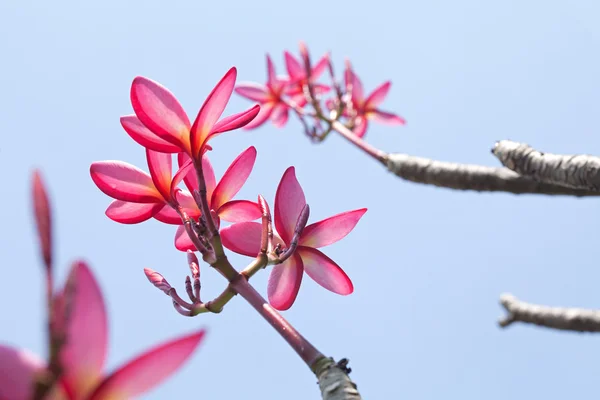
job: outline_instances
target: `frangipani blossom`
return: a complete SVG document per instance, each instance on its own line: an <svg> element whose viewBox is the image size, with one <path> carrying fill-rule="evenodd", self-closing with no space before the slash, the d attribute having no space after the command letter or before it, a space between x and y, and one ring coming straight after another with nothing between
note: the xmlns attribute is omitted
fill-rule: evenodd
<svg viewBox="0 0 600 400"><path fill-rule="evenodd" d="M318 249L338 241L347 235L356 225L367 209L363 208L336 215L305 227L299 239L298 247L292 256L282 263L274 266L269 278L268 287L269 302L279 310L289 309L296 299L304 271L321 286L337 294L347 295L353 292L353 286L351 280L337 264ZM274 219L276 231L274 238L275 244L281 244L283 249L290 246L297 220L306 203L303 191L295 175L294 167L290 167L285 172L277 189L275 201ZM255 222L241 222L221 229L221 236L224 246L239 254L254 257L260 252L262 225Z"/></svg>
<svg viewBox="0 0 600 400"><path fill-rule="evenodd" d="M125 400L138 396L158 385L183 365L200 343L204 335L204 331L199 331L168 342L154 348L107 375L104 371L107 347L107 317L103 298L99 287L90 270L84 262L76 262L70 273L75 286L65 344L60 354L63 373L60 380L47 398L51 400ZM25 350L19 350L8 346L0 345L0 400L29 400L32 394L34 376L45 368L45 363ZM64 290L57 294L58 299L64 296Z"/></svg>
<svg viewBox="0 0 600 400"><path fill-rule="evenodd" d="M310 77L307 77L307 72L304 63L295 58L290 52L285 51L284 56L286 67L290 80L290 84L286 90L286 94L290 96L295 103L302 107L307 103L304 93L304 86L310 82L317 94L322 94L330 91L330 87L326 85L316 83L316 81L327 68L329 61L328 53L321 57L315 66L311 68L311 72ZM301 41L300 50L303 58L309 59L307 47Z"/></svg>
<svg viewBox="0 0 600 400"><path fill-rule="evenodd" d="M101 161L92 163L90 167L90 174L93 181L102 192L115 199L107 208L106 215L114 221L126 224L133 224L145 221L153 217L165 223L180 224L181 220L173 208L177 205L180 198L191 197L189 193L177 193L182 190L177 188L182 178L181 174L177 174L172 179L172 155L167 153L161 153L146 148L146 156L149 170L149 174L130 164L122 161Z"/></svg>
<svg viewBox="0 0 600 400"><path fill-rule="evenodd" d="M277 77L274 65L269 55L267 53L267 81L265 85L252 82L246 82L238 84L235 89L236 93L251 100L259 102L261 109L255 119L246 125L244 129L253 129L259 127L270 118L274 125L279 128L284 127L288 119L288 105L284 102L282 98L284 90L289 81L286 77Z"/></svg>
<svg viewBox="0 0 600 400"><path fill-rule="evenodd" d="M384 124L395 125L404 125L406 122L403 118L392 113L380 110L378 107L384 100L388 93L391 86L391 82L387 81L380 85L370 94L365 98L363 86L361 81L351 68L350 64L347 63L345 74L346 87L351 89L351 98L352 104L355 114L355 126L353 131L357 136L362 138L365 134L368 127L368 120L372 119Z"/></svg>
<svg viewBox="0 0 600 400"><path fill-rule="evenodd" d="M156 151L174 153L183 151L193 159L199 159L202 154L202 149L210 139L221 133L243 127L255 118L261 107L257 105L240 113L229 116L218 121L227 105L233 91L237 74L236 68L232 67L217 84L208 96L201 108L193 124L191 124L183 108L172 93L159 83L144 77L136 77L133 81L131 89L131 100L135 115L122 117L121 122L123 127L132 138L145 147Z"/></svg>
<svg viewBox="0 0 600 400"><path fill-rule="evenodd" d="M202 166L207 192L207 200L210 208L215 214L215 223L218 228L221 219L230 222L252 221L261 217L262 213L258 204L247 200L232 200L242 187L250 175L255 162L257 153L255 147L251 146L236 157L217 184L213 168L206 153L202 157ZM182 224L176 232L175 243L176 248L182 251L192 250L197 251ZM190 169L183 179L190 192L198 191L198 180L194 170ZM183 166L181 170L185 169L185 164L190 161L185 154L180 153L179 164ZM196 207L193 201L181 204L187 207Z"/></svg>

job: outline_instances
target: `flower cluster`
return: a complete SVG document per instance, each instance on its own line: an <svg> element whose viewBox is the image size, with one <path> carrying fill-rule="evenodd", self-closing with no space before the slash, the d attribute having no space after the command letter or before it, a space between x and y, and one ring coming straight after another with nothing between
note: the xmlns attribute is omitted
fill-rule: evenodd
<svg viewBox="0 0 600 400"><path fill-rule="evenodd" d="M275 126L280 128L286 124L290 110L294 111L302 122L308 135L312 138L322 140L327 133L320 130L320 121L330 122L334 120L342 121L347 128L351 129L355 135L361 138L366 134L369 119L391 125L401 125L406 123L403 118L379 108L390 90L391 82L387 81L380 85L367 96L365 95L362 82L347 60L344 75L344 85L337 84L329 53L322 56L313 67L310 61L310 57L306 45L300 43L301 62L288 51L283 52L287 76L277 76L271 57L267 53L267 81L264 85L252 82L239 83L234 90L240 95L261 104L261 111L253 122L247 125L246 130L258 127L270 119ZM327 69L333 84L327 85L317 82ZM315 122L311 129L306 120L308 116ZM329 111L329 115L325 115L324 108ZM332 94L329 98L324 98L324 95ZM313 111L308 110L306 106L311 106Z"/></svg>

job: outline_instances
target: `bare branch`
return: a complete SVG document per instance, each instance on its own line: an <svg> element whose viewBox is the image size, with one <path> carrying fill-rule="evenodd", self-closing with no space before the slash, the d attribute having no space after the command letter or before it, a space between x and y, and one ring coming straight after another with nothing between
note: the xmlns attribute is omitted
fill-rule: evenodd
<svg viewBox="0 0 600 400"><path fill-rule="evenodd" d="M499 320L499 325L504 328L515 322L523 322L554 329L581 332L600 332L600 310L591 310L576 308L563 308L538 305L523 302L519 300L511 294L503 294L500 298L500 303L508 312L507 316Z"/></svg>
<svg viewBox="0 0 600 400"><path fill-rule="evenodd" d="M579 197L586 196L599 196L600 192L578 189L567 188L562 186L539 182L530 177L520 175L506 168L453 163L439 161L397 153L386 155L386 164L389 171L402 178L413 182L460 190L467 190L493 192L507 192L517 194L567 195Z"/></svg>
<svg viewBox="0 0 600 400"><path fill-rule="evenodd" d="M503 140L496 143L492 152L501 162L506 167L522 175L529 176L542 182L580 189L600 190L600 158L589 155L559 155L541 152L524 143L520 143L508 140Z"/></svg>
<svg viewBox="0 0 600 400"><path fill-rule="evenodd" d="M336 363L330 358L322 358L317 364L314 370L317 377L323 400L361 400L362 398L355 383L348 376L351 370L347 367L348 359L343 359Z"/></svg>

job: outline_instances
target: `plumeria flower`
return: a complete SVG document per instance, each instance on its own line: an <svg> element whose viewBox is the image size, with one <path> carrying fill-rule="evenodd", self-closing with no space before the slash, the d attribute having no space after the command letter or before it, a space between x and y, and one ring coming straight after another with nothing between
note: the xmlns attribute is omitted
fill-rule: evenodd
<svg viewBox="0 0 600 400"><path fill-rule="evenodd" d="M99 287L90 270L84 262L75 262L70 274L75 289L68 319L66 340L60 354L60 360L63 371L60 380L46 399L53 400L126 400L140 395L158 385L180 368L202 341L205 331L199 331L165 343L150 350L107 375L104 370L108 344L107 317L104 301ZM34 377L45 369L45 362L28 351L0 345L0 400L29 400L33 393ZM57 294L59 300L65 297L64 290ZM56 304L64 304L57 300Z"/></svg>
<svg viewBox="0 0 600 400"><path fill-rule="evenodd" d="M235 89L236 93L251 100L259 102L261 109L257 116L249 123L245 127L245 129L253 129L260 126L270 119L275 126L279 128L284 127L288 119L288 106L282 98L284 90L290 81L287 77L277 76L275 70L273 63L269 55L267 53L267 83L263 85L252 82L247 82L238 84Z"/></svg>
<svg viewBox="0 0 600 400"><path fill-rule="evenodd" d="M290 84L286 90L286 94L290 96L295 103L301 107L305 106L307 101L304 92L304 86L310 82L312 84L316 94L323 94L330 91L330 87L326 85L315 83L327 67L329 62L329 55L327 54L321 57L315 66L311 68L311 72L310 77L307 77L306 69L304 63L295 58L290 52L285 51L284 56L286 68L289 75ZM308 51L305 45L301 41L300 46L300 51L304 59L308 59Z"/></svg>
<svg viewBox="0 0 600 400"><path fill-rule="evenodd" d="M209 140L221 133L243 127L255 118L261 107L257 105L240 113L229 116L218 121L230 98L234 88L237 74L237 70L233 66L217 84L204 102L193 124L191 124L183 108L172 93L166 88L154 81L144 77L136 77L133 81L131 89L131 100L135 115L124 116L121 120L122 125L129 135L141 145L152 150L171 153L184 152L193 159L199 161L203 153L203 149Z"/></svg>
<svg viewBox="0 0 600 400"><path fill-rule="evenodd" d="M161 153L146 148L146 156L150 174L128 163L121 161L102 161L91 163L90 174L92 179L99 189L107 195L115 199L107 208L106 215L114 221L126 224L133 224L142 222L154 217L162 222L173 224L181 224L181 219L174 209L182 199L192 199L191 193L186 193L176 187L183 177L181 173L176 174L172 179L172 155L167 153Z"/></svg>
<svg viewBox="0 0 600 400"><path fill-rule="evenodd" d="M248 178L254 165L257 153L255 147L251 146L240 154L230 165L219 182L217 183L212 166L206 153L202 159L202 165L207 191L207 198L210 209L214 211L215 225L219 228L221 218L228 222L238 222L255 220L261 217L262 213L258 204L247 200L231 200L237 194ZM182 224L176 232L175 245L180 251L195 250L196 249ZM195 172L192 168L184 177L184 181L190 192L198 191L198 180ZM186 166L191 162L184 153L180 153L179 162L182 167L180 171L185 171ZM185 204L188 208L195 207L195 203L189 202Z"/></svg>
<svg viewBox="0 0 600 400"><path fill-rule="evenodd" d="M268 287L268 298L272 306L280 310L289 309L296 299L304 272L322 287L338 294L347 295L353 292L353 286L351 280L337 264L318 249L338 241L347 235L355 226L366 211L366 207L333 216L305 227L299 238L298 247L291 257L282 263L274 266L269 278ZM295 175L295 167L290 167L285 172L278 186L275 199L274 220L275 224L274 243L286 248L290 246L297 220L306 203L303 191ZM255 222L241 222L221 229L221 235L224 246L239 254L254 257L260 252L262 225Z"/></svg>
<svg viewBox="0 0 600 400"><path fill-rule="evenodd" d="M384 124L395 125L404 125L406 122L403 118L392 113L380 110L378 106L383 102L389 91L392 83L388 80L376 88L370 95L365 98L362 82L352 69L349 63L347 63L345 74L346 87L351 89L351 97L352 107L354 111L355 123L353 131L357 136L362 138L365 134L368 127L368 120L372 119Z"/></svg>

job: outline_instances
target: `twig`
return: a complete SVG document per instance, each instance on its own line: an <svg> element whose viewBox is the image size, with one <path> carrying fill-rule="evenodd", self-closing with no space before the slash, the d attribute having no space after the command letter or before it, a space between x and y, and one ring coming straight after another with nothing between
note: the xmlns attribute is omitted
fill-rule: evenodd
<svg viewBox="0 0 600 400"><path fill-rule="evenodd" d="M542 182L580 189L600 191L600 158L589 155L560 155L541 152L524 143L520 143L508 140L503 140L496 143L492 152L501 162L504 166L522 175L529 176Z"/></svg>
<svg viewBox="0 0 600 400"><path fill-rule="evenodd" d="M523 322L554 329L581 332L600 332L600 310L592 310L576 308L572 308L552 307L532 304L520 301L514 296L510 294L503 294L500 298L500 303L508 312L507 316L499 320L499 325L504 328L515 322Z"/></svg>

